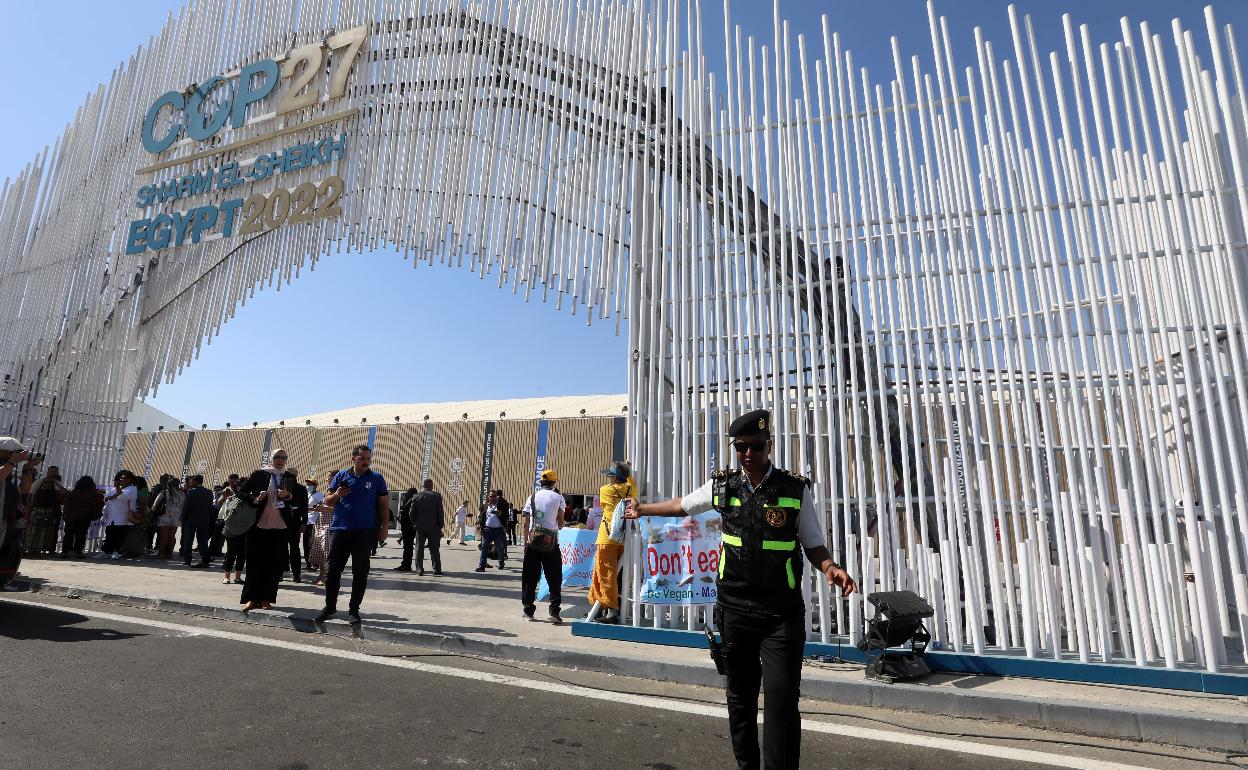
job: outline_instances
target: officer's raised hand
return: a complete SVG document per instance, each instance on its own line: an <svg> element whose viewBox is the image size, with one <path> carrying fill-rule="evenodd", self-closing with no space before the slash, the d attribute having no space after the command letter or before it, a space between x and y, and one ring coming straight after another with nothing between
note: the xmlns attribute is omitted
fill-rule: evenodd
<svg viewBox="0 0 1248 770"><path fill-rule="evenodd" d="M853 578L842 568L829 561L824 567L823 571L827 578L830 584L841 588L843 596L849 596L857 591L857 585Z"/></svg>

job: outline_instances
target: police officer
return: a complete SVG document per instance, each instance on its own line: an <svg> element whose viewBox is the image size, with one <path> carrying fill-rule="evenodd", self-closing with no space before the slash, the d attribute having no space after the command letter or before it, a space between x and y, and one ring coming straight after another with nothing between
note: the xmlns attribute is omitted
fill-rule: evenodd
<svg viewBox="0 0 1248 770"><path fill-rule="evenodd" d="M823 527L810 501L809 480L771 465L771 418L768 410L755 410L733 421L728 430L741 467L713 472L711 480L689 495L651 504L630 500L625 517L697 515L713 508L721 513L723 531L715 618L726 654L727 704L734 753L740 770L760 769L757 719L760 679L765 693L763 768L778 770L798 767L801 733L798 701L807 619L799 581L803 570L802 554L847 596L857 590L856 582L833 561L826 547Z"/></svg>

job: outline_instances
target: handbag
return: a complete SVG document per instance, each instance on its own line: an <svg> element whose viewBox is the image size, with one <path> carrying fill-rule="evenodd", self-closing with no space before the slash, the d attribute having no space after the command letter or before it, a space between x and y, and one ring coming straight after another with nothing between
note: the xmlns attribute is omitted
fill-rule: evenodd
<svg viewBox="0 0 1248 770"><path fill-rule="evenodd" d="M607 538L614 544L623 544L625 537L626 521L624 516L626 507L625 501L621 500L616 505L613 511L610 531Z"/></svg>
<svg viewBox="0 0 1248 770"><path fill-rule="evenodd" d="M236 494L225 501L222 505L219 518L223 523L223 532L226 537L236 537L245 533L255 525L258 517L258 508L244 501L240 495Z"/></svg>

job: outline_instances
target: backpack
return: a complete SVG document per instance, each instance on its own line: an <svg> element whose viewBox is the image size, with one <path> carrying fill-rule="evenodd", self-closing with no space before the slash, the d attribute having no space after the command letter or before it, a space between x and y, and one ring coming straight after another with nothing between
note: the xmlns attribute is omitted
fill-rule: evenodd
<svg viewBox="0 0 1248 770"><path fill-rule="evenodd" d="M55 485L51 483L42 483L33 496L32 502L34 508L55 508L58 504L58 492Z"/></svg>
<svg viewBox="0 0 1248 770"><path fill-rule="evenodd" d="M226 537L236 537L244 534L254 526L258 517L258 511L256 507L244 501L240 495L236 494L229 498L222 504L219 516L219 520L223 522L223 532Z"/></svg>

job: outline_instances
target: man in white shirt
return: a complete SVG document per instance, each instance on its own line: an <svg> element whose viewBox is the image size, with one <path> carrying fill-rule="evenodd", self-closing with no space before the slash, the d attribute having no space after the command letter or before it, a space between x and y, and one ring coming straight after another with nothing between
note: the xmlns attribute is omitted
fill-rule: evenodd
<svg viewBox="0 0 1248 770"><path fill-rule="evenodd" d="M458 537L460 545L466 545L465 536L466 521L468 514L468 501L463 501L461 505L455 512L455 529L451 538L447 538L447 545L451 544L453 538Z"/></svg>
<svg viewBox="0 0 1248 770"><path fill-rule="evenodd" d="M524 617L531 621L535 620L535 596L540 574L544 573L549 587L549 618L551 623L559 626L562 622L560 614L562 574L562 560L557 532L563 525L563 510L567 506L563 496L554 490L558 474L551 468L541 472L540 487L528 500L524 509L530 518L530 538L525 547L522 571L522 600Z"/></svg>
<svg viewBox="0 0 1248 770"><path fill-rule="evenodd" d="M137 509L137 490L134 484L134 475L127 469L118 472L114 480L114 491L105 496L104 511L104 519L106 527L106 533L101 549L101 556L108 556L115 560L120 559L120 548L134 524L129 516Z"/></svg>
<svg viewBox="0 0 1248 770"><path fill-rule="evenodd" d="M505 522L496 504L496 494L492 491L487 500L485 513L482 519L482 543L479 564L475 571L484 572L487 567L487 559L497 550L500 570L504 568L506 557L506 551Z"/></svg>

